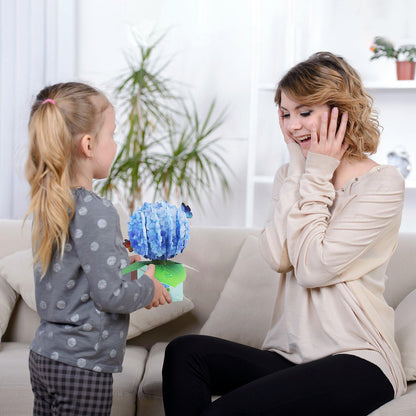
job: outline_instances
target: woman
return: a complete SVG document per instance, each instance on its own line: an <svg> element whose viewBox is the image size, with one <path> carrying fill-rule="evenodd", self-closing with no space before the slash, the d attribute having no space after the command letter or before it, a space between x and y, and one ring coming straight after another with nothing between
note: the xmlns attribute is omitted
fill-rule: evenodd
<svg viewBox="0 0 416 416"><path fill-rule="evenodd" d="M343 58L321 51L292 68L279 83L275 97L278 108L280 126L289 151L290 162L277 171L273 188L272 212L260 237L261 252L272 268L280 273L272 323L261 350L210 337L189 336L176 339L167 348L163 372L163 387L166 415L366 415L405 391L406 382L393 332L394 313L383 297L386 266L397 244L404 193L404 180L393 166L378 165L368 157L376 151L380 135L378 121L372 109L372 99L368 96L356 71ZM211 394L223 396L211 403Z"/></svg>

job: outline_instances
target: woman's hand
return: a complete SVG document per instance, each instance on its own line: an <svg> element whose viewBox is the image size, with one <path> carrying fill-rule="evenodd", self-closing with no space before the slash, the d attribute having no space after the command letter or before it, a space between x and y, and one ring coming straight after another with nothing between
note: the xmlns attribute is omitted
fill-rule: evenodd
<svg viewBox="0 0 416 416"><path fill-rule="evenodd" d="M172 301L170 295L166 289L155 277L155 267L153 264L149 264L145 274L153 281L155 287L154 296L152 301L145 309L150 309L153 307L157 307L166 303L171 303Z"/></svg>
<svg viewBox="0 0 416 416"><path fill-rule="evenodd" d="M283 124L284 119L283 114L283 112L279 107L278 111L279 125L281 130L284 137L284 142L285 140L286 144L291 143L295 143L295 142L289 135L287 130L284 126L284 122Z"/></svg>
<svg viewBox="0 0 416 416"><path fill-rule="evenodd" d="M337 131L338 108L334 107L331 112L331 118L328 126L328 113L325 111L322 117L319 138L317 132L315 124L313 126L311 133L311 145L310 150L311 152L326 155L341 160L348 147L348 144L344 142L344 138L348 120L348 113L344 112L342 115L340 125Z"/></svg>

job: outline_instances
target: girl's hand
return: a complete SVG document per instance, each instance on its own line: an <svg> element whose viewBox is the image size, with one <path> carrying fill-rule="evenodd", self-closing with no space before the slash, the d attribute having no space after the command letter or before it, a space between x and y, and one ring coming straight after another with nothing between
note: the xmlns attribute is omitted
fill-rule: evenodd
<svg viewBox="0 0 416 416"><path fill-rule="evenodd" d="M130 265L131 264L135 262L141 261L141 256L136 254L135 255L129 256ZM131 272L131 280L137 280L137 270L135 270Z"/></svg>
<svg viewBox="0 0 416 416"><path fill-rule="evenodd" d="M284 121L283 112L279 107L278 111L279 125L281 130L284 137L284 142L285 140L286 144L295 142L289 135L287 130L285 129L283 121Z"/></svg>
<svg viewBox="0 0 416 416"><path fill-rule="evenodd" d="M344 142L344 138L346 130L348 118L348 112L343 112L340 125L337 131L338 108L334 107L331 112L331 118L328 126L328 114L326 111L322 117L319 138L317 132L315 124L313 126L311 133L311 145L310 150L311 152L326 155L341 160L348 147L348 144Z"/></svg>
<svg viewBox="0 0 416 416"><path fill-rule="evenodd" d="M129 256L129 258L130 264L140 261L141 261L141 256L137 254L136 254Z"/></svg>
<svg viewBox="0 0 416 416"><path fill-rule="evenodd" d="M155 287L154 296L152 301L145 309L150 309L153 307L157 307L166 303L171 303L172 301L170 295L166 289L155 277L155 267L153 264L149 264L145 274L153 281Z"/></svg>

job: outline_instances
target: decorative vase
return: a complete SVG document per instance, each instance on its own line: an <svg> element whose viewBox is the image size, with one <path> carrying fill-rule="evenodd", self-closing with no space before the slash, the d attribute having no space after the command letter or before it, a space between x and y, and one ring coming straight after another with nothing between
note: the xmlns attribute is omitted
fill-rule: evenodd
<svg viewBox="0 0 416 416"><path fill-rule="evenodd" d="M413 80L415 77L415 68L416 62L406 61L396 61L396 65L397 77L398 80Z"/></svg>

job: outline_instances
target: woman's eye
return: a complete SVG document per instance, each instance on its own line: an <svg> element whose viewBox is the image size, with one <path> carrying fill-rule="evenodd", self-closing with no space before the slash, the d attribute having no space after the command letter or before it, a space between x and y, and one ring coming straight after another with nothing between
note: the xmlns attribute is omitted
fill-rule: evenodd
<svg viewBox="0 0 416 416"><path fill-rule="evenodd" d="M287 112L286 114L282 114L282 117L285 118L289 118L289 114Z"/></svg>
<svg viewBox="0 0 416 416"><path fill-rule="evenodd" d="M306 112L301 113L299 114L303 117L308 117L312 112L313 111L308 111Z"/></svg>

